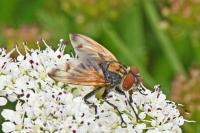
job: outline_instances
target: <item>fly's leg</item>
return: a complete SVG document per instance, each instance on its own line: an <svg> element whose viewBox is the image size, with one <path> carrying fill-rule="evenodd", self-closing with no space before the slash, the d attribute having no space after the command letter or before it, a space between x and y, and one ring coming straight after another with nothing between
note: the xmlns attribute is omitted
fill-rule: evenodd
<svg viewBox="0 0 200 133"><path fill-rule="evenodd" d="M142 83L137 84L140 85L138 87L138 91L143 95L148 95L144 93L146 88L144 86Z"/></svg>
<svg viewBox="0 0 200 133"><path fill-rule="evenodd" d="M119 114L121 121L121 125L122 127L126 127L127 124L124 120L122 116L122 114L117 107L117 106L111 103L107 100L108 92L109 94L110 89L105 89L103 96L104 101L115 109Z"/></svg>
<svg viewBox="0 0 200 133"><path fill-rule="evenodd" d="M124 91L120 90L119 87L117 87L115 88L116 92L118 92L120 94L125 96L127 100L127 101L134 113L136 117L136 121L140 120L139 119L139 118L134 108L131 103L131 102L128 98ZM130 97L129 96L129 98L130 98ZM131 98L132 100L132 97Z"/></svg>
<svg viewBox="0 0 200 133"><path fill-rule="evenodd" d="M86 104L90 105L90 106L94 107L95 111L95 114L97 114L97 106L93 103L87 100L90 98L94 95L97 93L95 92L97 92L102 88L98 88L96 89L95 89L84 96L83 98Z"/></svg>
<svg viewBox="0 0 200 133"><path fill-rule="evenodd" d="M138 89L140 93L140 94L144 95L148 95L143 92L145 90L141 89Z"/></svg>
<svg viewBox="0 0 200 133"><path fill-rule="evenodd" d="M129 99L130 103L133 103L132 94L133 96L133 90L132 89L128 91L129 95Z"/></svg>
<svg viewBox="0 0 200 133"><path fill-rule="evenodd" d="M122 116L122 114L117 107L118 106L116 106L108 101L106 100L108 99L104 99L104 101L115 109L119 114L121 121L121 125L122 127L126 127L127 124L124 120Z"/></svg>

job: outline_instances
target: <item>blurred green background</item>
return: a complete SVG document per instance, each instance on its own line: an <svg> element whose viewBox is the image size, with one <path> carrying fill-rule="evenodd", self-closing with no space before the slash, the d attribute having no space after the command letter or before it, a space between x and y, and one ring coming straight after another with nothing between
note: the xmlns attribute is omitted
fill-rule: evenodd
<svg viewBox="0 0 200 133"><path fill-rule="evenodd" d="M102 44L117 56L120 61L125 64L138 66L144 79L145 84L150 87L157 83L161 84L163 90L169 98L185 105L183 109L183 115L188 119L198 121L195 123L187 123L183 128L185 132L200 132L200 48L200 0L55 0L0 0L0 47L6 47L9 51L17 44L22 48L22 42L26 42L31 47L36 47L36 41L44 39L54 48L61 38L68 40L69 33L79 33L84 34L92 38ZM186 110L191 114L186 115ZM70 45L68 50L71 51Z"/></svg>

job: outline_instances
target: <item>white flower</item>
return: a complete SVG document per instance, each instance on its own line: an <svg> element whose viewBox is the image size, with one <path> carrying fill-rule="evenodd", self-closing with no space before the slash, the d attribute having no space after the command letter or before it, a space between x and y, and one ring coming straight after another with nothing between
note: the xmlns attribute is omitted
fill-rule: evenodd
<svg viewBox="0 0 200 133"><path fill-rule="evenodd" d="M7 104L7 99L3 97L0 97L0 106L3 106Z"/></svg>
<svg viewBox="0 0 200 133"><path fill-rule="evenodd" d="M146 116L145 112L141 112L139 115L139 118L143 120L143 118L144 120Z"/></svg>
<svg viewBox="0 0 200 133"><path fill-rule="evenodd" d="M2 125L2 131L5 132L5 133L14 131L16 128L15 129L15 124L11 122L4 122Z"/></svg>
<svg viewBox="0 0 200 133"><path fill-rule="evenodd" d="M18 113L12 110L8 109L4 109L1 114L5 119L6 120L10 120L8 121L15 122L16 124L20 124L22 122Z"/></svg>
<svg viewBox="0 0 200 133"><path fill-rule="evenodd" d="M17 48L16 49L19 53L19 55L15 61L11 59L4 49L0 49L0 106L7 104L7 99L11 102L17 101L15 110L5 109L0 113L4 117L5 121L2 125L3 132L11 132L13 131L26 133L29 132L54 132L58 133L71 132L93 132L97 133L102 132L106 133L111 132L119 133L128 132L132 133L137 132L181 132L180 126L184 125L185 120L180 114L175 103L165 99L167 98L160 90L159 86L155 86L153 91L144 88L144 95L137 91L134 92L132 96L133 100L132 106L134 107L140 120L136 121L135 115L128 104L126 103L127 99L122 95L118 94L115 92L110 92L108 100L112 103L117 106L119 110L123 113L122 116L127 124L125 129L121 125L121 120L118 113L112 107L102 100L92 97L90 99L97 107L97 114L95 114L94 109L86 104L83 99L83 96L93 89L93 87L67 85L62 83L58 83L48 77L47 72L54 67L60 67L68 60L75 60L69 55L64 53L65 46L61 42L57 50L53 50L45 43L47 49L43 50L37 49L35 50L25 47L27 52L25 56L20 53Z"/></svg>

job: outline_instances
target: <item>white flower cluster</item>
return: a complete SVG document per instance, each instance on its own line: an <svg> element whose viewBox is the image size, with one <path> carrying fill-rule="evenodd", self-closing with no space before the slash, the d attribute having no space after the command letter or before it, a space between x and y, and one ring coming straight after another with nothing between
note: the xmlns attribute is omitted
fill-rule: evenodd
<svg viewBox="0 0 200 133"><path fill-rule="evenodd" d="M91 91L91 87L83 86L76 86L68 85L52 80L47 74L50 68L62 65L66 61L72 59L69 54L64 54L65 46L61 42L56 51L52 50L47 44L45 50L35 49L37 50L29 49L25 46L26 52L25 56L18 51L19 55L16 60L10 58L10 53L6 53L5 49L0 49L0 106L6 105L7 101L12 102L16 102L15 110L7 109L4 108L1 114L5 120L2 124L2 132L27 133L43 132L66 133L70 132L73 133L85 133L90 132L94 133L111 132L120 133L135 132L139 133L146 132L150 133L161 132L166 132L164 133L172 132L177 133L181 132L181 127L184 123L184 119L180 114L174 102L166 100L166 96L159 90L159 86L155 86L155 90L152 92L146 88L144 91L145 95L135 91L132 96L133 100L132 106L133 105L139 117L137 122L136 118L129 105L128 105L124 96L114 92L110 92L108 100L119 108L122 113L123 118L127 124L125 128L121 126L121 120L118 113L114 109L101 99L98 100L95 96L89 100L97 105L97 113L96 115L93 108L88 106L82 99L85 94Z"/></svg>

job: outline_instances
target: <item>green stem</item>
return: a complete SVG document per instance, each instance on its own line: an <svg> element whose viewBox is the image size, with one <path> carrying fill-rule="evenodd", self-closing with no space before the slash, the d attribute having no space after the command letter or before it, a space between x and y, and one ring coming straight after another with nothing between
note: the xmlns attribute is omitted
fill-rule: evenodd
<svg viewBox="0 0 200 133"><path fill-rule="evenodd" d="M172 67L174 70L174 71L179 73L186 74L183 66L182 65L182 64L178 58L178 57L174 49L170 40L169 39L161 29L160 30L159 24L160 20L159 16L156 11L155 9L156 9L152 0L145 0L143 1L145 13L148 19L149 20L155 35L157 36L160 45L166 57L172 66Z"/></svg>

